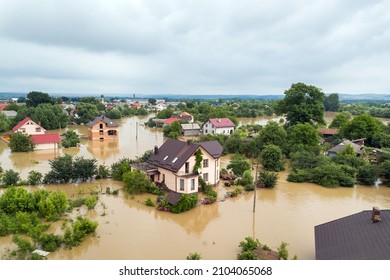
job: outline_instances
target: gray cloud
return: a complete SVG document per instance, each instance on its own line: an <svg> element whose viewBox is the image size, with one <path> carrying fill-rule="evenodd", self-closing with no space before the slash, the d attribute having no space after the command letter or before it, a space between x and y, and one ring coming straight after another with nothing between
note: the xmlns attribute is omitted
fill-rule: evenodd
<svg viewBox="0 0 390 280"><path fill-rule="evenodd" d="M281 93L293 83L300 81L318 86L326 92L388 92L389 82L385 74L390 72L390 52L387 47L390 42L390 5L388 1L329 1L245 0L205 1L177 0L155 1L140 0L94 1L90 0L70 1L15 1L0 1L0 91L21 91L40 90L49 92L166 93L243 93L264 94Z"/></svg>

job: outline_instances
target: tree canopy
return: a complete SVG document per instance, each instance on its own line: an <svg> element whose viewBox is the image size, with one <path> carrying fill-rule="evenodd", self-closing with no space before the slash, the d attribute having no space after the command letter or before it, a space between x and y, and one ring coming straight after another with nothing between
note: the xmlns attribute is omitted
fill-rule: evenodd
<svg viewBox="0 0 390 280"><path fill-rule="evenodd" d="M76 110L78 117L79 118L75 120L79 123L83 123L85 124L93 120L100 115L96 105L87 103L80 103L76 105Z"/></svg>
<svg viewBox="0 0 390 280"><path fill-rule="evenodd" d="M343 135L349 139L354 139L367 138L367 144L371 144L373 136L378 133L382 132L382 123L377 119L367 114L363 114L358 116L357 116L350 121L342 127L341 131L342 131Z"/></svg>
<svg viewBox="0 0 390 280"><path fill-rule="evenodd" d="M328 111L337 112L340 106L339 99L339 95L335 93L325 96L324 104L325 110L326 111Z"/></svg>
<svg viewBox="0 0 390 280"><path fill-rule="evenodd" d="M27 106L34 107L38 106L39 104L50 103L48 104L53 104L55 103L53 99L46 93L35 91L33 91L27 94L26 103Z"/></svg>
<svg viewBox="0 0 390 280"><path fill-rule="evenodd" d="M284 98L276 103L275 110L277 114L282 115L285 113L288 125L294 125L300 123L309 123L316 122L320 124L325 124L324 116L324 93L318 88L314 86L305 84L300 82L293 84L290 88L283 93L285 94Z"/></svg>
<svg viewBox="0 0 390 280"><path fill-rule="evenodd" d="M12 152L25 152L32 151L34 148L34 146L32 142L31 141L31 136L24 134L20 132L14 132L12 136L9 143L9 146Z"/></svg>

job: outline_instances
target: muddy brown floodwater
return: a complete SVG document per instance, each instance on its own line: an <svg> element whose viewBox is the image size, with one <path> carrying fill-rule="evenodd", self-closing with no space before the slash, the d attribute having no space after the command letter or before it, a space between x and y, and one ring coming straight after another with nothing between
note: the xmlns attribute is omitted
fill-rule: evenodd
<svg viewBox="0 0 390 280"><path fill-rule="evenodd" d="M239 249L238 244L247 236L254 236L273 249L277 249L282 241L287 242L290 258L296 255L300 259L315 259L314 226L335 219L377 206L382 209L390 209L390 188L385 186L370 187L357 185L353 188L328 188L306 183L291 183L286 181L287 172L280 172L278 183L274 189L259 189L256 194L256 210L253 214L254 192L222 201L226 192L234 188L226 188L221 184L217 187L219 202L209 205L199 205L187 212L180 214L161 212L144 204L147 197L156 198L149 194L133 196L127 196L121 190L118 196L99 194L99 204L92 210L81 209L79 213L99 222L96 234L85 239L81 245L70 250L62 249L49 255L47 259L60 260L113 260L126 259L140 260L185 259L190 252L199 252L205 260L214 260L236 259ZM117 148L108 147L94 148L85 140L80 148L74 150L74 155L96 156L100 162L112 163L123 156L134 157L141 154L155 145L161 145L163 141L161 133L139 126L138 144L136 143L134 125L139 119L130 117L121 123L121 137ZM47 190L63 190L70 197L89 193L96 190L103 193L108 186L112 189L122 189L122 182L106 179L92 182L77 184L44 186ZM13 168L26 171L31 168L44 172L48 160L38 153L24 156L25 160L13 160L8 151L0 146L1 162L4 169ZM0 258L10 243L10 237L0 237ZM12 162L4 168L4 156L7 152ZM223 157L220 166L225 166L229 161L229 157ZM37 160L39 164L31 164L29 160ZM57 231L55 223L50 230ZM82 128L79 133L86 133Z"/></svg>

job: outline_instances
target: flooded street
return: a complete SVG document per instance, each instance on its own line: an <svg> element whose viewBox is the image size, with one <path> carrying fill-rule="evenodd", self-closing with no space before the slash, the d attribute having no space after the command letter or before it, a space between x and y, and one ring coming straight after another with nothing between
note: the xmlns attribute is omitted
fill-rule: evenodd
<svg viewBox="0 0 390 280"><path fill-rule="evenodd" d="M239 243L247 236L254 236L272 249L276 249L282 241L288 242L289 259L296 255L300 259L315 259L314 226L335 219L377 206L382 209L390 209L390 188L383 186L375 187L357 186L353 188L328 188L306 183L291 183L286 181L287 172L280 172L277 186L273 189L257 189L255 215L253 211L254 192L221 201L227 191L232 191L235 187L225 188L222 183L217 187L219 202L209 205L198 205L190 211L180 214L161 212L143 203L149 196L155 201L156 196L149 194L139 195L131 197L120 191L118 196L100 194L98 203L94 210L81 209L80 213L99 222L95 236L88 236L81 245L70 250L62 249L47 256L52 260L114 260L127 259L142 260L185 259L190 252L199 252L205 260L234 260L239 252ZM163 143L162 133L139 126L138 141L136 141L136 122L143 122L148 119L129 118L122 121L119 132L120 136L118 143L93 143L83 138L81 148L62 149L61 153L66 152L75 156L95 157L102 163L110 164L125 156L133 158L154 147ZM26 176L29 170L35 169L43 173L49 170L48 160L54 157L54 153L49 151L45 153L11 154L5 145L0 141L0 162L4 170L12 168ZM79 184L44 186L49 190L63 190L70 198L95 191L104 192L108 186L113 190L122 188L122 182L107 179ZM10 243L10 237L0 237L0 257ZM222 168L229 163L229 157L221 158ZM77 128L77 134L86 134L85 128ZM53 225L51 231L57 231Z"/></svg>

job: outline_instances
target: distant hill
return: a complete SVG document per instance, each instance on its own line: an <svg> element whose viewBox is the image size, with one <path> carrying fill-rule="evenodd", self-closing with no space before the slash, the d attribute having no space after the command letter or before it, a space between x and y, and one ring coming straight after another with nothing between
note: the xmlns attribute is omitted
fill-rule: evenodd
<svg viewBox="0 0 390 280"><path fill-rule="evenodd" d="M123 99L130 99L135 96L138 99L145 99L152 98L176 101L193 99L204 100L212 100L225 99L230 100L234 99L247 100L276 100L281 99L285 96L281 94L274 95L270 94L261 95L249 94L235 94L237 95L227 94L214 95L204 94L143 94L139 93L135 94L125 94L105 93L104 97L115 97ZM339 93L340 100L344 102L358 102L381 101L390 102L390 94L378 94L374 93L360 94L349 94ZM71 97L94 96L100 98L102 94L92 93L49 93L49 95L58 97L62 96ZM5 99L21 97L26 97L28 93L12 92L0 92L0 99Z"/></svg>
<svg viewBox="0 0 390 280"><path fill-rule="evenodd" d="M341 101L348 102L359 102L378 101L390 101L390 94L378 94L369 93L365 94L339 94L339 98Z"/></svg>

